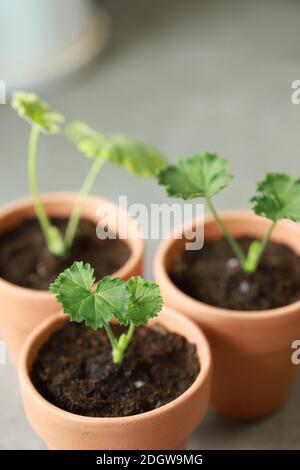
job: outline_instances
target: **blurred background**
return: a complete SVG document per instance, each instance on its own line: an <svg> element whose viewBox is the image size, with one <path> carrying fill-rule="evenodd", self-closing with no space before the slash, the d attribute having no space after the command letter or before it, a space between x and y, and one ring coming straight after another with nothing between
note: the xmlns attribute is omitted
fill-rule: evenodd
<svg viewBox="0 0 300 470"><path fill-rule="evenodd" d="M296 0L160 0L63 0L0 0L0 80L5 81L7 92L7 104L0 104L0 204L28 194L26 171L26 148L29 129L9 107L9 93L17 88L35 91L69 119L79 118L102 132L121 132L148 142L162 151L170 161L199 150L216 151L229 161L235 178L229 188L216 199L219 209L248 207L257 180L271 170L299 175L299 141L300 107L291 103L292 81L300 78L299 30L300 2ZM190 443L192 449L229 448L300 448L300 381L287 406L277 414L264 421L250 424L226 421L210 412ZM44 190L78 190L90 164L61 135L41 140L39 158L40 187ZM0 366L0 449L42 449L43 445L30 429L24 417L18 392L15 371L9 366ZM127 194L129 203L142 202L148 204L166 201L163 190L150 180L138 179L118 168L107 165L99 177L94 192L117 202L119 195ZM150 277L153 254L158 242L148 240L147 245L147 260L146 275Z"/></svg>

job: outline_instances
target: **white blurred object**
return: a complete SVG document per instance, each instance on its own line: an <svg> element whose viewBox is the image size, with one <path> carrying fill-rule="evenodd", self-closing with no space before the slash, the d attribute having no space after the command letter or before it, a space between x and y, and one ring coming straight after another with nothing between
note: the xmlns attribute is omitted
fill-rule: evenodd
<svg viewBox="0 0 300 470"><path fill-rule="evenodd" d="M109 33L109 23L107 15L102 8L97 8L88 0L0 0L0 79L4 81L9 89L20 85L27 86L57 78L83 66L97 55L105 46Z"/></svg>

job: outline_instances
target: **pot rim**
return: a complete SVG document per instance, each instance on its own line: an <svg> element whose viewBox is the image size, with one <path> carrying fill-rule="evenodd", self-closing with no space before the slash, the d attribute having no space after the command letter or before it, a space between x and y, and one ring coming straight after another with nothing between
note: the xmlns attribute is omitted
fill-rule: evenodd
<svg viewBox="0 0 300 470"><path fill-rule="evenodd" d="M190 316L196 321L198 316L193 313L197 310L198 312L202 307L205 313L217 317L233 319L244 319L248 321L255 321L273 317L277 317L285 315L294 314L295 310L300 311L300 300L285 306L266 310L251 310L247 311L228 309L215 306L196 300L178 288L172 281L168 274L166 267L166 257L172 245L177 241L176 236L186 229L190 229L195 223L194 218L173 231L171 238L163 241L159 246L155 254L154 261L154 277L158 283L163 282L171 292L173 296L179 298L179 302L187 304L187 310L190 310ZM220 211L221 220L236 218L235 219L241 218L248 219L249 216L260 219L266 219L255 214L249 210L238 209L236 210L230 210ZM289 220L281 220L279 223L281 227L292 228L299 231L300 237L300 225ZM204 219L204 226L208 223L215 223L213 216L207 214Z"/></svg>
<svg viewBox="0 0 300 470"><path fill-rule="evenodd" d="M151 417L167 412L172 408L186 402L210 377L212 366L212 360L210 346L202 330L189 319L175 310L164 306L158 317L152 318L149 326L156 323L160 323L164 324L163 320L160 322L160 318L168 317L175 321L184 325L189 331L193 331L193 342L197 348L197 354L200 366L200 371L196 379L187 390L174 400L158 408L139 414L121 417L90 417L73 413L66 411L51 403L40 394L32 383L29 373L28 363L28 356L32 348L39 340L44 331L51 330L50 334L47 338L62 325L67 322L69 317L61 311L59 315L53 315L45 320L32 331L26 339L21 351L18 367L19 379L27 389L28 393L32 394L34 399L46 410L54 414L57 418L66 419L73 423L95 425L116 425L123 424L128 425L134 422L142 421Z"/></svg>
<svg viewBox="0 0 300 470"><path fill-rule="evenodd" d="M144 247L144 241L141 235L140 237L133 240L129 239L121 239L129 246L130 252L129 257L123 266L111 275L114 277L123 277L124 273L131 271L134 265L143 257ZM48 298L53 295L46 290L38 290L26 287L23 287L6 280L0 276L0 288L12 291L14 293L32 297L33 295L36 300L43 300ZM34 207L31 195L6 204L0 208L0 221L9 214L24 208ZM41 196L42 201L49 202L62 199L69 202L69 203L75 201L78 193L72 192L57 191L55 192L42 193ZM119 210L121 214L125 216L133 223L137 223L130 215L121 209L113 202L108 199L94 195L90 195L87 197L86 204L99 201L106 204L110 204Z"/></svg>

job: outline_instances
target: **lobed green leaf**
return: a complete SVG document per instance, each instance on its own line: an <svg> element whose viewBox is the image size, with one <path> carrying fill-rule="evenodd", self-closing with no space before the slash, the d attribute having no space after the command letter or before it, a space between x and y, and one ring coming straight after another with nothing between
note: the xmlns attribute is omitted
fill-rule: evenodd
<svg viewBox="0 0 300 470"><path fill-rule="evenodd" d="M120 324L123 324L128 315L128 311L130 299L130 294L126 282L119 278L111 278L110 276L106 276L97 284L96 295L96 310L99 316L105 319L102 324L99 324L100 327L106 324L114 317L118 320Z"/></svg>
<svg viewBox="0 0 300 470"><path fill-rule="evenodd" d="M83 122L79 121L73 121L67 126L65 131L67 136L74 144L79 151L89 158L95 158L102 157L104 148L107 148L108 140L105 136L100 134L90 127Z"/></svg>
<svg viewBox="0 0 300 470"><path fill-rule="evenodd" d="M270 219L275 222L285 218L292 220L296 222L300 221L300 179L281 173L268 173L264 179L257 184L257 188L258 194L251 199L253 205L253 209L256 214Z"/></svg>
<svg viewBox="0 0 300 470"><path fill-rule="evenodd" d="M99 133L81 121L74 121L66 128L66 133L69 138L75 145L79 151L89 158L99 158L106 154L111 163L122 166L135 175L149 177L154 177L157 171L166 165L166 160L158 151L147 145L130 138L123 136L106 136Z"/></svg>
<svg viewBox="0 0 300 470"><path fill-rule="evenodd" d="M110 161L116 165L122 166L132 173L138 176L149 177L153 177L156 175L157 171L166 166L167 163L164 157L156 150L150 146L136 140L123 136L114 136L110 138Z"/></svg>
<svg viewBox="0 0 300 470"><path fill-rule="evenodd" d="M54 134L59 132L60 127L59 125L64 122L64 117L60 114L52 110L47 103L41 100L34 93L16 92L13 95L11 104L14 109L18 112L19 116L23 118L32 125L36 125L39 129L41 131L46 134Z"/></svg>
<svg viewBox="0 0 300 470"><path fill-rule="evenodd" d="M155 317L161 311L163 303L158 285L153 282L145 280L139 276L134 276L127 283L131 296L128 314L128 324L130 320L137 326L143 325L147 323L151 317Z"/></svg>
<svg viewBox="0 0 300 470"><path fill-rule="evenodd" d="M205 153L197 153L190 157L180 159L174 164L169 165L162 169L158 173L158 180L159 184L165 186L169 196L178 197L182 198L186 200L198 197L211 197L219 192L228 185L232 178L228 171L228 162L219 157L217 154Z"/></svg>

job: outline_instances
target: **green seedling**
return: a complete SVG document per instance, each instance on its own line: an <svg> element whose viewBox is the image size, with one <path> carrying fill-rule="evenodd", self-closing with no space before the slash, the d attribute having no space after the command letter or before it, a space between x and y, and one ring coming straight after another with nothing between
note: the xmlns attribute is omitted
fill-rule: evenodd
<svg viewBox="0 0 300 470"><path fill-rule="evenodd" d="M137 176L154 177L157 171L167 164L165 159L158 151L147 145L125 136L114 135L110 136L100 134L82 122L75 121L68 125L66 129L67 136L76 146L81 153L93 160L93 162L80 190L67 226L64 237L60 232L51 222L43 206L37 180L37 149L40 133L48 135L57 134L60 130L60 126L64 121L63 116L51 110L47 103L43 102L34 93L14 92L11 106L17 111L19 115L30 123L31 127L28 149L28 178L37 217L49 250L54 256L63 257L67 255L73 243L84 204L94 185L101 169L106 161L123 167Z"/></svg>
<svg viewBox="0 0 300 470"><path fill-rule="evenodd" d="M63 311L69 315L71 321L84 323L94 330L101 328L105 329L112 348L112 359L115 364L119 364L123 361L125 353L133 337L136 327L147 324L150 318L157 316L162 307L162 300L158 285L153 282L147 281L138 276L134 276L127 281L106 276L98 282L97 287L93 288L95 282L94 271L90 265L82 262L75 262L72 266L61 273L50 287L50 291L56 296L57 301L61 304ZM121 325L128 328L126 333L121 334L119 338L115 337L110 323L113 319Z"/></svg>
<svg viewBox="0 0 300 470"><path fill-rule="evenodd" d="M185 200L201 197L205 199L208 208L232 249L243 270L248 273L252 273L256 271L271 235L278 221L282 219L289 219L295 221L300 221L300 179L280 173L268 173L262 181L257 184L257 194L251 200L253 209L256 214L270 219L271 223L262 240L256 240L250 245L248 253L244 253L238 242L232 235L222 221L212 202L212 197L228 186L232 178L228 170L228 162L215 154L205 153L197 153L190 157L179 159L176 164L171 164L159 170L157 176L159 184L165 186L168 196L179 197Z"/></svg>

